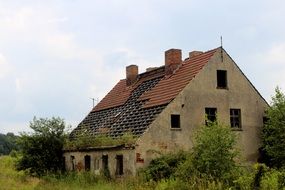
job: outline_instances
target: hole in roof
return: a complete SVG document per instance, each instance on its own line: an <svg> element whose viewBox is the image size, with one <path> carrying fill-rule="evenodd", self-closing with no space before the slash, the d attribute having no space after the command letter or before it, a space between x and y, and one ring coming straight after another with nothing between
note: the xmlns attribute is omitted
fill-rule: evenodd
<svg viewBox="0 0 285 190"><path fill-rule="evenodd" d="M119 112L114 116L115 118L119 116L122 112Z"/></svg>

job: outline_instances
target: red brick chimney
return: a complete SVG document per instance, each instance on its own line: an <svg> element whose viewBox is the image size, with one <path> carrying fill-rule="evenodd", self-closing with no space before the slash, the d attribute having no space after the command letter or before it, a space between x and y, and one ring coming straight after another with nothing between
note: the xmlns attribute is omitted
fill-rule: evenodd
<svg viewBox="0 0 285 190"><path fill-rule="evenodd" d="M202 51L193 51L189 52L189 58L192 58L203 53Z"/></svg>
<svg viewBox="0 0 285 190"><path fill-rule="evenodd" d="M182 53L180 49L170 49L166 51L165 52L165 71L166 75L168 75L173 74L173 71L177 69L180 64L182 63Z"/></svg>
<svg viewBox="0 0 285 190"><path fill-rule="evenodd" d="M126 82L127 86L129 86L133 84L135 82L136 82L138 74L138 66L136 65L130 65L126 67Z"/></svg>

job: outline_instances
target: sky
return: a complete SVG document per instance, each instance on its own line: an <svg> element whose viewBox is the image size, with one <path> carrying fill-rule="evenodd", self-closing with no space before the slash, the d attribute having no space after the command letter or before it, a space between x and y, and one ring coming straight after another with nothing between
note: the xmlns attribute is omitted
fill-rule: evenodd
<svg viewBox="0 0 285 190"><path fill-rule="evenodd" d="M0 0L0 133L30 131L29 124L34 116L48 118L55 116L63 118L67 124L74 128L89 112L92 108L92 98L100 100L105 96L120 79L125 78L125 67L131 64L139 65L139 72L144 72L147 67L160 66L164 64L164 51L173 48L182 49L183 58L187 58L189 52L195 50L206 51L220 46L220 36L223 36L223 46L264 98L270 103L274 90L278 85L284 93L285 85L285 0L241 0L237 1L227 0L144 0L138 1L130 0L5 0Z"/></svg>

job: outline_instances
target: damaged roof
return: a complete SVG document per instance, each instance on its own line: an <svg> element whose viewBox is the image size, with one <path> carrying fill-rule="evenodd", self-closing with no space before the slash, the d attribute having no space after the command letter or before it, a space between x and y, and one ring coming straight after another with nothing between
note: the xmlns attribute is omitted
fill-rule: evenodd
<svg viewBox="0 0 285 190"><path fill-rule="evenodd" d="M162 111L186 86L209 61L210 59L218 49L218 48L205 52L196 52L195 56L191 56L183 61L179 62L170 74L167 70L169 66L165 65L140 74L134 75L134 73L130 73L130 77L135 77L131 84L129 84L128 77L128 72L126 79L120 80L110 92L101 100L72 132L70 137L73 138L79 135L88 135L92 136L101 135L107 135L113 137L117 137L122 135L127 132L131 132L134 136L141 136L148 127ZM177 56L176 54L173 60L171 56L170 63L177 60ZM181 60L181 49L179 55Z"/></svg>

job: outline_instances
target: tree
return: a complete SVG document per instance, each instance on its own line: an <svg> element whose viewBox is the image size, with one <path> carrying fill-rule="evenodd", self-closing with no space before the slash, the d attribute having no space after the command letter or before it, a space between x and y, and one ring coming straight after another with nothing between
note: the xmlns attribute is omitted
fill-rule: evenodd
<svg viewBox="0 0 285 190"><path fill-rule="evenodd" d="M9 153L13 150L18 150L18 145L17 147L16 141L18 137L19 136L16 136L12 133L7 133L6 135L2 134L0 134L0 155L6 155L11 154Z"/></svg>
<svg viewBox="0 0 285 190"><path fill-rule="evenodd" d="M64 142L65 136L64 131L65 127L65 123L63 119L59 118L52 117L51 119L45 118L38 118L34 117L30 124L30 128L34 131L31 133L25 133L21 134L18 142L21 148L22 154L22 158L18 161L17 166L17 170L26 170L32 175L40 176L45 174L49 172L55 172L61 169L62 165L62 150Z"/></svg>
<svg viewBox="0 0 285 190"><path fill-rule="evenodd" d="M266 155L269 156L267 163L270 166L280 168L285 166L285 96L278 87L275 90L275 94L272 98L271 106L266 110L266 114L267 120L265 123L262 133L263 149L264 150Z"/></svg>
<svg viewBox="0 0 285 190"><path fill-rule="evenodd" d="M235 158L238 156L238 152L236 148L236 138L235 134L231 131L230 127L221 125L216 122L208 122L208 126L202 126L197 132L195 136L195 140L192 154L186 160L178 169L177 175L183 178L191 178L191 176L199 174L202 177L211 178L217 180L232 180L228 178L233 177L233 173L237 167L236 166Z"/></svg>

